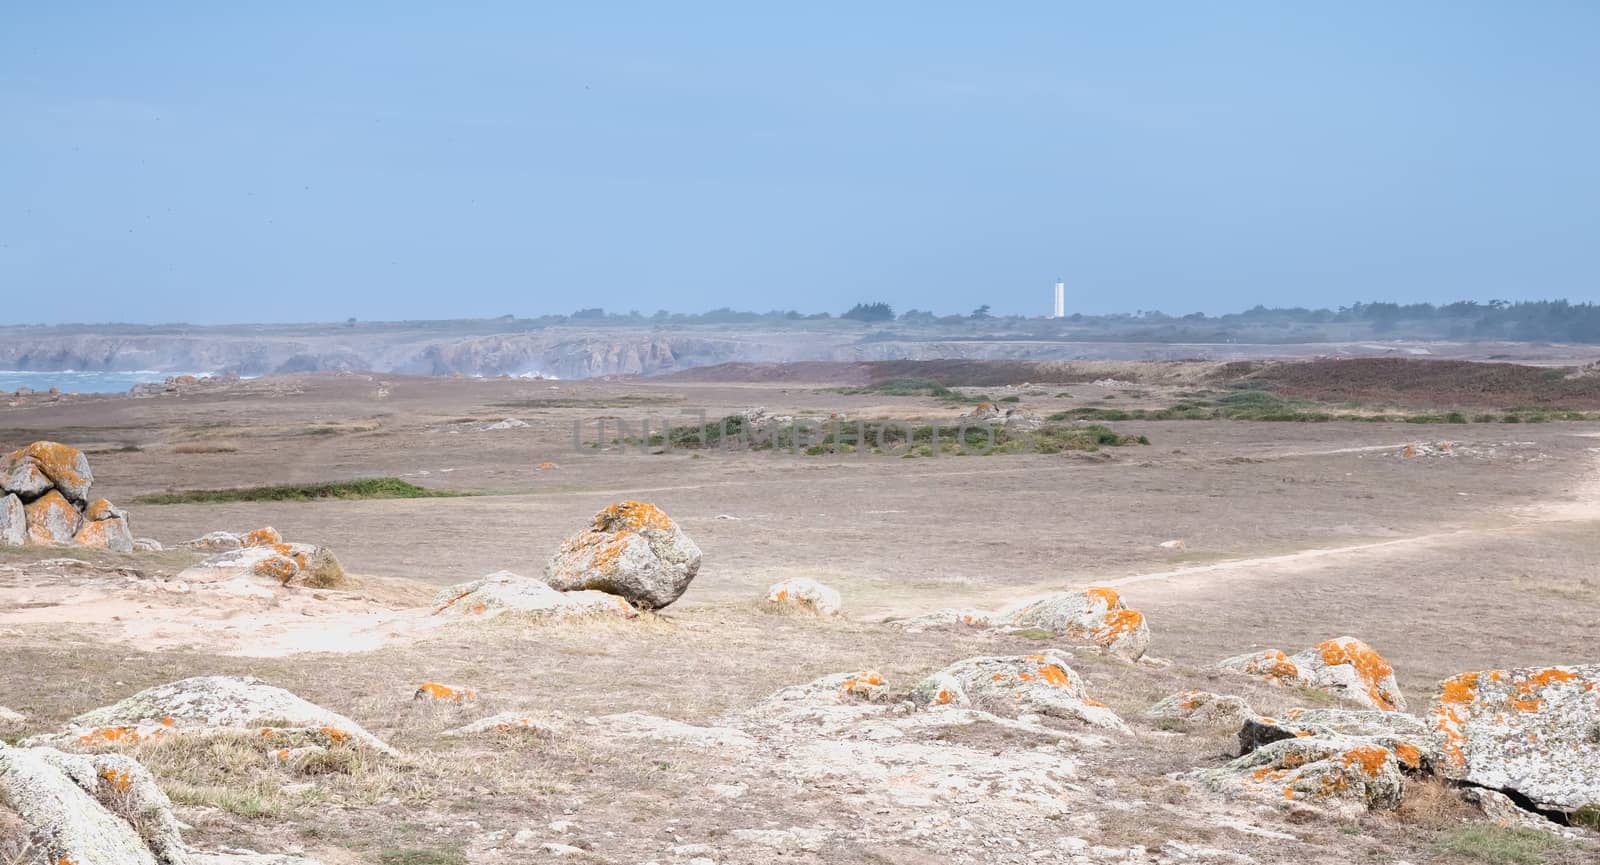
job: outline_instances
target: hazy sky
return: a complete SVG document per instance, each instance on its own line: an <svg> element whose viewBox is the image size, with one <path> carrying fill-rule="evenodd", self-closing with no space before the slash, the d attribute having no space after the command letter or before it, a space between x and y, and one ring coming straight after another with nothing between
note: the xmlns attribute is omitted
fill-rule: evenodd
<svg viewBox="0 0 1600 865"><path fill-rule="evenodd" d="M803 3L776 12L759 3L10 3L0 21L0 321L263 321L529 315L595 306L622 311L795 308L838 312L860 299L955 313L989 302L998 312L1048 312L1054 277L1068 280L1070 311L1227 311L1255 305L1335 305L1370 299L1600 298L1600 3L1586 2L1226 3L1071 4Z"/></svg>

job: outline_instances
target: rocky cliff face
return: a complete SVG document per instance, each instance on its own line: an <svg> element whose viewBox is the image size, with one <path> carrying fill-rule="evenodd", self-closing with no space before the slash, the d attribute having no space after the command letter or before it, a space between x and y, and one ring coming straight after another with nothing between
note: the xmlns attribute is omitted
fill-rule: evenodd
<svg viewBox="0 0 1600 865"><path fill-rule="evenodd" d="M939 358L1061 360L1083 357L1087 344L1020 340L863 340L860 330L774 331L739 329L550 328L517 332L443 336L427 329L376 329L372 332L312 325L299 332L292 328L200 328L120 334L105 326L76 332L68 328L0 328L0 370L146 370L203 373L231 372L244 375L331 370L362 370L428 375L540 374L568 379L615 375L648 375L728 362L915 360Z"/></svg>

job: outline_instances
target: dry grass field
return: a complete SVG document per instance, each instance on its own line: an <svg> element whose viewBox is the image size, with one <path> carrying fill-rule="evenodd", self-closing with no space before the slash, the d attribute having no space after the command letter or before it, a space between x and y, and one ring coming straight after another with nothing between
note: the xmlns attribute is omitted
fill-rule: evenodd
<svg viewBox="0 0 1600 865"><path fill-rule="evenodd" d="M275 526L285 537L330 546L354 577L354 587L288 602L224 608L149 588L200 558L189 552L93 554L0 549L0 702L28 718L8 739L59 728L69 717L156 684L194 675L251 674L351 717L402 752L396 759L352 748L312 765L281 765L254 741L162 742L134 748L175 800L196 844L304 853L328 863L743 862L843 863L1156 861L1365 862L1593 861L1599 848L1578 839L1533 844L1532 859L1489 859L1517 841L1477 839L1469 808L1422 784L1399 812L1342 819L1218 800L1174 774L1227 760L1233 731L1182 733L1141 713L1163 695L1193 687L1239 694L1269 714L1319 698L1211 670L1220 658L1275 646L1292 652L1345 633L1366 640L1391 662L1414 710L1423 712L1441 680L1467 670L1594 661L1600 606L1600 421L1425 423L1356 421L1124 420L1105 425L1148 442L1089 451L922 456L624 447L596 434L598 420L684 424L752 408L801 418L956 419L984 398L1043 417L1076 409L1153 409L1227 394L1216 365L1121 365L1043 381L948 381L954 396L900 396L860 388L868 379L543 381L320 374L198 385L153 398L98 397L0 406L0 451L45 438L88 452L98 493L131 510L134 533L171 544L212 531ZM947 607L991 607L1077 584L1112 586L1148 619L1159 668L1072 650L1087 689L1135 728L1127 739L976 727L905 733L962 743L973 753L1056 755L1062 786L1006 799L1004 778L929 801L841 771L809 773L814 745L775 734L757 747L629 736L594 718L635 711L698 725L733 725L772 692L834 672L875 669L899 692L962 657L1029 654L1054 644L1031 634L972 630L909 631L883 622ZM670 515L704 550L703 568L679 603L636 620L538 624L514 620L423 630L399 611L424 605L434 589L503 569L538 577L554 549L605 504L649 500ZM162 493L389 477L463 496L142 504ZM847 615L837 620L771 612L760 602L768 586L785 577L812 577L841 591ZM1337 393L1332 411L1440 412L1458 406L1388 388L1367 402L1344 381L1318 391L1290 369L1296 397ZM542 718L555 733L442 738L443 731L503 710ZM419 705L411 695L421 681L462 683L483 696L470 708Z"/></svg>

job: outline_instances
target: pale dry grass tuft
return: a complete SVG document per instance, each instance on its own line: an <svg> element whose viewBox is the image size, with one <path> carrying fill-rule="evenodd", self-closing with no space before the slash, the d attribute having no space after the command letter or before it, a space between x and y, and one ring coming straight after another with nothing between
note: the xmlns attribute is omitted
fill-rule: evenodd
<svg viewBox="0 0 1600 865"><path fill-rule="evenodd" d="M1441 831L1484 819L1480 811L1462 799L1458 789L1448 782L1432 776L1407 779L1401 804L1391 815L1393 820L1406 825L1433 831Z"/></svg>

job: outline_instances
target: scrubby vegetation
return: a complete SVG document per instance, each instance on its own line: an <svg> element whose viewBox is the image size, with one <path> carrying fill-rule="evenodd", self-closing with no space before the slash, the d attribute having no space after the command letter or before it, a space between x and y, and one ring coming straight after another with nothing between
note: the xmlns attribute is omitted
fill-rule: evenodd
<svg viewBox="0 0 1600 865"><path fill-rule="evenodd" d="M960 393L934 381L915 378L895 378L882 382L859 387L839 388L837 392L849 395L925 396L953 399L962 399Z"/></svg>
<svg viewBox="0 0 1600 865"><path fill-rule="evenodd" d="M1491 824L1475 824L1448 830L1440 835L1438 845L1443 851L1498 865L1545 865L1548 861L1546 854L1568 846L1564 841L1546 832L1525 828L1509 828Z"/></svg>
<svg viewBox="0 0 1600 865"><path fill-rule="evenodd" d="M1150 443L1146 437L1125 435L1101 425L1045 425L1032 429L1011 428L997 424L932 424L874 420L836 421L825 423L769 424L757 429L744 417L735 415L700 425L677 426L650 436L647 443L638 437L615 440L614 444L681 449L733 448L758 451L785 450L812 455L865 452L906 456L979 455L1034 452L1055 453L1066 451L1094 452L1102 448Z"/></svg>
<svg viewBox="0 0 1600 865"><path fill-rule="evenodd" d="M424 488L395 477L384 477L335 482L204 490L183 490L145 495L135 500L139 504L171 504L282 501L309 501L323 499L407 499L466 496L475 493Z"/></svg>
<svg viewBox="0 0 1600 865"><path fill-rule="evenodd" d="M1121 409L1082 407L1052 414L1047 418L1052 421L1085 420L1107 422L1138 420L1229 420L1275 422L1315 422L1340 421L1385 422L1420 424L1513 423L1538 423L1561 420L1590 420L1600 415L1563 409L1519 408L1502 413L1477 413L1470 416L1460 411L1408 413L1400 412L1378 413L1364 412L1357 408L1339 408L1315 401L1286 397L1266 390L1241 389L1214 399L1193 399L1154 409Z"/></svg>

